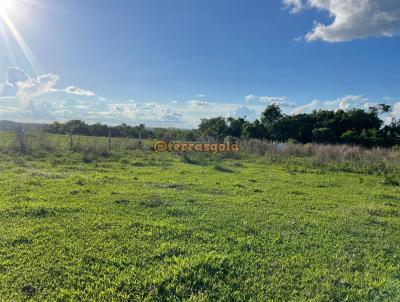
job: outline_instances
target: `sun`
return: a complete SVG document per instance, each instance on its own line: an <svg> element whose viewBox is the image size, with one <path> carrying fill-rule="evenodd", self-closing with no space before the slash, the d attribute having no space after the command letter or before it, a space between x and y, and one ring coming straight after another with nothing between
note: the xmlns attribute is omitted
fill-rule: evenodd
<svg viewBox="0 0 400 302"><path fill-rule="evenodd" d="M7 12L7 10L11 9L12 8L15 1L13 0L0 0L0 14L3 14Z"/></svg>
<svg viewBox="0 0 400 302"><path fill-rule="evenodd" d="M20 51L22 51L23 56L32 68L35 74L39 74L39 65L33 53L25 41L24 37L17 28L14 22L18 20L17 10L19 13L23 8L37 4L39 0L0 0L0 39L3 39L7 47L9 57L14 58L19 51L16 51L15 47L12 46L11 40L15 40L16 44Z"/></svg>

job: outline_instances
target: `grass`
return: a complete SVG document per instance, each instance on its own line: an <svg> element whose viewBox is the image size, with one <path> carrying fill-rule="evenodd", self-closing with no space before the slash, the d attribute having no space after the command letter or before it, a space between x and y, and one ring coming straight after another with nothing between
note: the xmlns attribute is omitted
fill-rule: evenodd
<svg viewBox="0 0 400 302"><path fill-rule="evenodd" d="M289 161L279 162L270 161L263 156L244 156L240 158L201 157L201 161L195 157L137 151L101 156L67 152L36 155L0 154L0 301L400 301L400 187L392 174L357 171L315 165L304 158L293 158Z"/></svg>

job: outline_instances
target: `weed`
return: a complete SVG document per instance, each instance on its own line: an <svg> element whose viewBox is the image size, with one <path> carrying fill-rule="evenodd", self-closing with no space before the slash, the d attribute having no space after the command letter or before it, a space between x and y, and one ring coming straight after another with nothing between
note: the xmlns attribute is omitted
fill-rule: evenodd
<svg viewBox="0 0 400 302"><path fill-rule="evenodd" d="M400 186L400 180L399 176L391 174L388 174L384 176L383 184L393 186Z"/></svg>
<svg viewBox="0 0 400 302"><path fill-rule="evenodd" d="M144 200L143 199L140 203L143 207L154 208L160 207L166 205L166 202L156 195L153 195L148 198Z"/></svg>
<svg viewBox="0 0 400 302"><path fill-rule="evenodd" d="M129 203L129 200L122 198L120 198L116 200L115 201L116 204L125 205Z"/></svg>
<svg viewBox="0 0 400 302"><path fill-rule="evenodd" d="M227 167L220 165L221 164L216 164L214 167L215 170L226 173L234 173L234 170L231 169Z"/></svg>

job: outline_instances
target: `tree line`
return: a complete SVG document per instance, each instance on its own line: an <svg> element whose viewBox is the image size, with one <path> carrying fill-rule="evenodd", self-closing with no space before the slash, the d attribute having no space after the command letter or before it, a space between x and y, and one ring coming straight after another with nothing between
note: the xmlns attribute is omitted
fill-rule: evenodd
<svg viewBox="0 0 400 302"><path fill-rule="evenodd" d="M390 116L392 109L391 105L382 104L368 109L336 110L338 111L326 110L313 111L308 113L285 115L277 104L271 104L263 111L260 117L253 122L249 122L246 118L218 117L208 119L204 118L197 129L189 130L170 128L145 128L144 125L138 126L131 126L124 124L117 126L109 126L99 123L91 125L79 120L73 120L66 123L54 123L45 127L46 132L61 134L71 134L97 136L130 137L135 138L141 137L145 139L183 140L188 141L211 140L222 141L228 136L240 139L264 139L274 141L300 143L310 143L310 142L335 144L340 143L356 144L366 146L383 146L388 147L400 144L400 119L392 117L388 124L383 121L383 116Z"/></svg>
<svg viewBox="0 0 400 302"><path fill-rule="evenodd" d="M340 110L334 111L324 110L314 111L310 113L294 114L290 115L284 114L278 105L272 104L263 111L260 117L253 122L250 122L243 118L226 118L220 117L209 119L203 119L199 127L199 131L204 135L221 139L227 136L249 139L265 139L273 141L288 142L311 143L311 142L336 144L341 143L356 144L366 146L389 146L400 145L400 119L392 117L389 123L385 123L382 117L389 116L392 111L391 105L381 104L375 107L371 107L367 110L361 109L353 109L348 111Z"/></svg>
<svg viewBox="0 0 400 302"><path fill-rule="evenodd" d="M65 123L56 122L45 126L44 131L48 133L60 134L92 136L106 137L108 136L124 138L136 138L151 139L182 140L191 141L195 140L194 134L194 130L189 130L170 128L146 128L145 125L134 126L130 126L126 124L122 124L117 126L110 126L102 123L88 124L81 120L72 120Z"/></svg>

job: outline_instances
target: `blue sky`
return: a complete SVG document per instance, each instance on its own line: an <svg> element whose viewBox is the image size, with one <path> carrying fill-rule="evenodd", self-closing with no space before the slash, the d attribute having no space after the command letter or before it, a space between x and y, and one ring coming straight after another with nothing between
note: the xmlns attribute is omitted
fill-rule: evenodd
<svg viewBox="0 0 400 302"><path fill-rule="evenodd" d="M400 114L400 3L396 0L211 0L119 0L115 1L87 0L1 0L9 3L0 7L0 119L45 122L78 118L91 122L126 123L134 125L143 122L150 126L195 127L202 117L221 116L246 116L253 120L268 104L277 103L288 113L306 112L316 109L350 109L354 107L367 107L376 103L385 102L393 105L396 113Z"/></svg>

